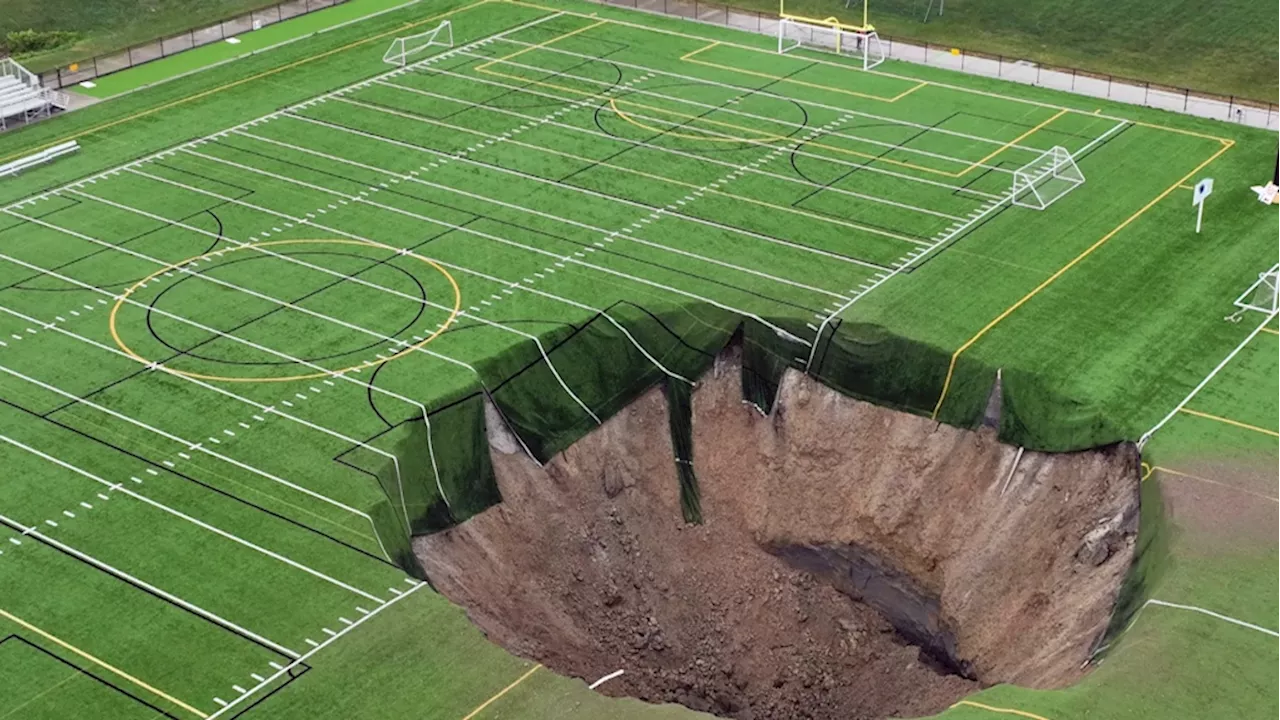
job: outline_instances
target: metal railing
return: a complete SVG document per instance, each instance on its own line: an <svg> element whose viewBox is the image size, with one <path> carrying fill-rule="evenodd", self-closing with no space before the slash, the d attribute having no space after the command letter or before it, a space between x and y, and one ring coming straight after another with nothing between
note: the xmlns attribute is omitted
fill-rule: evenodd
<svg viewBox="0 0 1280 720"><path fill-rule="evenodd" d="M85 59L56 69L39 73L39 82L47 88L60 88L90 80L188 50L220 41L295 17L343 3L348 0L287 0L276 5L226 19L214 24L137 45L118 51Z"/></svg>
<svg viewBox="0 0 1280 720"><path fill-rule="evenodd" d="M934 66L1089 96L1270 129L1280 128L1280 108L1277 104L1199 91L1106 74L938 45L913 39L880 35L886 58ZM695 0L590 0L597 3L627 8L768 35L777 34L778 16L714 3Z"/></svg>

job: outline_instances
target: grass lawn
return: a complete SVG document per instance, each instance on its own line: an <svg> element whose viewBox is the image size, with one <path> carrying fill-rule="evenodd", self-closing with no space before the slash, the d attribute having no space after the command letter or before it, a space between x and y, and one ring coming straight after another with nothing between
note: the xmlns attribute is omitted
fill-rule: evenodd
<svg viewBox="0 0 1280 720"><path fill-rule="evenodd" d="M1 135L0 161L74 137L83 151L0 184L0 456L11 478L0 490L0 609L1 712L59 718L87 705L101 718L395 718L692 717L683 709L604 699L487 643L459 611L419 581L408 538L493 504L482 399L491 398L530 453L545 459L654 383L696 376L741 323L778 366L841 372L835 343L889 338L902 352L866 359L905 382L865 385L866 396L964 425L979 417L996 368L1004 369L1007 441L1057 450L1139 437L1257 326L1222 321L1235 297L1275 260L1276 217L1247 190L1273 169L1274 134L896 62L866 74L820 52L776 56L768 38L568 0L445 2L410 7ZM1254 630L1164 606L1149 606L1084 683L1056 692L993 687L947 715L992 718L986 704L1048 718L1275 717L1275 644ZM1151 489L1199 487L1168 506L1242 513L1251 506L1211 504L1203 489L1235 483L1192 462L1241 434L1241 453L1273 460L1275 334L1265 333L1189 407L1256 426L1255 430L1182 414L1153 440ZM1275 545L1257 534L1206 535L1206 515L1165 515L1148 505L1148 529L1172 528L1145 597L1206 607L1274 631ZM1042 211L1012 205L1013 170L1043 167L1049 147L1068 152L1086 179ZM392 37L433 28L448 13L455 41L398 70L380 61ZM1199 236L1184 186L1205 174L1218 181ZM82 672L102 674L132 695L107 694Z"/></svg>
<svg viewBox="0 0 1280 720"><path fill-rule="evenodd" d="M279 0L5 0L0 20L0 41L10 32L25 30L76 32L79 37L73 44L19 59L32 72L39 72L175 34L190 29L204 27L213 23L277 4Z"/></svg>

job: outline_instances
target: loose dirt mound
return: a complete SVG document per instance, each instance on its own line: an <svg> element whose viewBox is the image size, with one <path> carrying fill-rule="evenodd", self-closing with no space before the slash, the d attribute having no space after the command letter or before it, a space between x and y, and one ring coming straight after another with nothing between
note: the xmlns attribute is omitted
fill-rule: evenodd
<svg viewBox="0 0 1280 720"><path fill-rule="evenodd" d="M1137 514L1138 457L1131 445L1067 454L1020 453L983 432L960 430L841 396L798 373L787 374L771 417L741 403L738 359L728 352L693 394L694 455L705 525L682 523L666 403L659 388L648 393L541 469L535 466L496 422L488 424L494 463L504 502L456 528L415 540L415 551L436 588L468 610L473 621L499 644L565 674L590 680L623 668L602 690L740 718L865 718L931 714L981 686L1002 681L1047 688L1072 682L1105 624L1132 556Z"/></svg>

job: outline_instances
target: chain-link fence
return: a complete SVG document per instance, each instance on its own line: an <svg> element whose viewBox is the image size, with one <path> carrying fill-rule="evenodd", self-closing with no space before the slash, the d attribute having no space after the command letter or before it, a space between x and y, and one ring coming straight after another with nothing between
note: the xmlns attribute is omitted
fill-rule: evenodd
<svg viewBox="0 0 1280 720"><path fill-rule="evenodd" d="M348 0L288 0L277 5L223 20L212 25L186 31L176 35L130 47L124 50L79 61L57 69L39 73L41 85L51 88L62 88L208 44L225 40L278 22L343 3Z"/></svg>
<svg viewBox="0 0 1280 720"><path fill-rule="evenodd" d="M1280 128L1280 109L1276 104L1203 92L1071 68L1053 66L1028 60L988 54L904 38L881 36L887 58L944 68L1090 96L1270 129ZM634 9L775 36L779 24L776 16L699 0L590 0L599 3Z"/></svg>

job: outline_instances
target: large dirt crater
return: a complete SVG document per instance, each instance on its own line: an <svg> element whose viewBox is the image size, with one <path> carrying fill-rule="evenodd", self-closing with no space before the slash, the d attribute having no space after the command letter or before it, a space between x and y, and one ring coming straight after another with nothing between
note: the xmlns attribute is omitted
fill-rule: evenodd
<svg viewBox="0 0 1280 720"><path fill-rule="evenodd" d="M843 396L799 373L788 371L769 416L742 401L739 354L726 350L692 394L692 440L704 524L688 525L682 518L666 397L655 387L541 468L531 461L492 413L488 425L490 448L503 502L453 529L415 539L414 550L435 588L463 607L492 641L559 672L589 680L623 669L600 690L737 718L868 718L932 714L983 686L999 683L1055 688L1075 681L1104 630L1133 557L1138 512L1139 456L1131 443L1072 453L1038 453L1001 445L990 430L966 431Z"/></svg>

